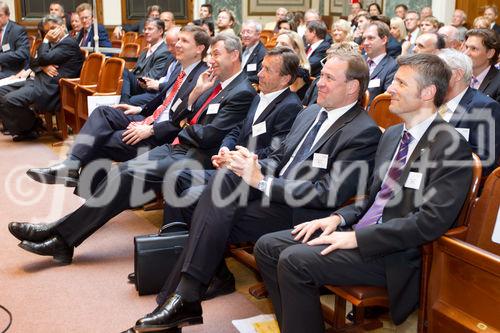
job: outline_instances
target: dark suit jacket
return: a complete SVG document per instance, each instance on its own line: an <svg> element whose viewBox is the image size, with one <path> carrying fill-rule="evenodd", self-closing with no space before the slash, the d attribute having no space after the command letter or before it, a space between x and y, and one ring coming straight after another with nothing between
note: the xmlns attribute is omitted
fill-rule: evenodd
<svg viewBox="0 0 500 333"><path fill-rule="evenodd" d="M1 68L0 73L0 79L13 75L20 71L29 61L30 51L28 37L25 28L10 20L5 31L3 31L2 47L0 50L0 64ZM9 50L3 51L8 45Z"/></svg>
<svg viewBox="0 0 500 333"><path fill-rule="evenodd" d="M311 67L311 76L315 77L318 76L322 68L321 61L326 55L326 52L329 48L331 44L332 43L328 42L325 38L319 45L312 53L309 57L308 59Z"/></svg>
<svg viewBox="0 0 500 333"><path fill-rule="evenodd" d="M306 106L309 106L316 103L318 95L317 81L318 82L320 77L316 77L311 83L305 94L303 99L302 100L302 104Z"/></svg>
<svg viewBox="0 0 500 333"><path fill-rule="evenodd" d="M260 161L264 171L267 175L278 177L273 179L270 194L272 202L287 203L287 197L293 196L297 201L307 196L307 204L299 207L293 207L293 223L295 224L330 215L332 209L340 206L356 194L359 179L368 176L373 166L374 155L381 135L380 129L362 107L357 104L335 122L311 149L307 159L303 162L298 164L290 171L288 179L279 176L281 169L286 165L293 153L312 125L321 109L320 105L314 104L299 113L287 137L278 149L272 152L268 158ZM312 163L315 153L328 155L326 169L313 167ZM363 175L361 170L364 166L367 174ZM336 192L336 197L332 196L331 190Z"/></svg>
<svg viewBox="0 0 500 333"><path fill-rule="evenodd" d="M147 50L143 51L140 55L136 64L132 71L136 77L142 77L142 76L154 79L158 79L166 74L168 68L167 64L173 60L173 55L169 52L167 47L164 41L150 56L146 58Z"/></svg>
<svg viewBox="0 0 500 333"><path fill-rule="evenodd" d="M112 45L109 39L108 34L104 26L100 24L98 24L98 28L99 44L100 47L112 47ZM83 46L86 46L95 47L94 36L94 25L92 24L88 34L85 42ZM79 33L76 38L78 44L79 46L82 39L84 34L84 30L82 29Z"/></svg>
<svg viewBox="0 0 500 333"><path fill-rule="evenodd" d="M492 30L496 32L497 35L500 35L500 27L499 25L495 23L492 28Z"/></svg>
<svg viewBox="0 0 500 333"><path fill-rule="evenodd" d="M493 64L485 77L478 90L482 92L490 97L500 103L500 72Z"/></svg>
<svg viewBox="0 0 500 333"><path fill-rule="evenodd" d="M370 103L378 95L385 92L392 82L395 74L398 68L396 61L388 55L386 55L375 68L370 76L370 82L372 83L377 82L371 80L380 80L380 84L376 87L368 88L370 95Z"/></svg>
<svg viewBox="0 0 500 333"><path fill-rule="evenodd" d="M500 104L477 90L468 87L466 92L460 101L458 106L449 122L456 128L467 128L470 130L469 135L469 143L473 151L481 158L483 165L483 175L487 175L497 167L500 155ZM494 123L495 129L494 133L490 135L489 131L493 130L490 123ZM491 118L488 117L491 113Z"/></svg>
<svg viewBox="0 0 500 333"><path fill-rule="evenodd" d="M146 19L141 19L141 20L135 23L123 25L123 29L125 32L134 31L132 32L137 32L140 34L142 34L143 33Z"/></svg>
<svg viewBox="0 0 500 333"><path fill-rule="evenodd" d="M170 143L177 135L180 130L179 124L180 120L177 116L187 105L189 95L195 86L198 78L200 74L207 70L208 67L206 63L202 61L192 70L182 85L172 102L172 107L176 104L178 100L182 100L175 110L169 109L170 117L168 121L158 122L153 124L154 136L159 144ZM146 117L153 114L157 107L161 105L165 99L169 88L177 81L178 74L173 73L170 78L165 84L160 93L151 101L144 106L140 114Z"/></svg>
<svg viewBox="0 0 500 333"><path fill-rule="evenodd" d="M253 99L256 94L255 90L251 85L243 71L224 89L209 103L212 104L219 104L218 112L214 114L207 114L208 107L204 108L196 124L185 127L179 132L178 136L181 145L189 148L194 159L200 161L206 169L213 168L210 157L218 152L221 143L224 138L234 127L239 125L245 118ZM189 122L201 108L214 89L218 82L216 82L213 88L209 89L198 98L194 103L190 112L187 108L176 116L176 119L182 119L187 117Z"/></svg>
<svg viewBox="0 0 500 333"><path fill-rule="evenodd" d="M402 43L399 42L391 35L388 40L387 45L387 54L391 57L395 59L396 58L400 55L401 55L402 49Z"/></svg>
<svg viewBox="0 0 500 333"><path fill-rule="evenodd" d="M250 55L247 61L243 70L245 71L250 82L254 83L258 83L258 79L257 75L260 70L262 65L262 61L267 52L267 51L264 45L259 41L257 45ZM256 70L254 71L248 71L247 69L249 64L256 64Z"/></svg>
<svg viewBox="0 0 500 333"><path fill-rule="evenodd" d="M58 43L52 46L48 43L42 43L38 49L37 58L33 59L30 66L32 70L36 73L34 83L34 92L35 96L34 100L38 110L53 112L59 111L59 78L72 78L79 77L84 60L79 47L75 40L68 35ZM54 77L50 77L41 70L41 66L57 65L58 75Z"/></svg>
<svg viewBox="0 0 500 333"><path fill-rule="evenodd" d="M255 96L243 123L232 129L222 142L221 147L226 147L230 150L234 150L236 145L245 146L258 155L259 159L267 157L271 151L277 148L287 135L297 115L302 109L301 101L296 94L290 91L290 89L286 89L269 104L254 122L254 116L260 100L259 94ZM252 134L252 126L265 122L266 132L254 137Z"/></svg>
<svg viewBox="0 0 500 333"><path fill-rule="evenodd" d="M403 170L393 197L385 206L382 216L383 223L369 226L355 231L359 251L365 261L381 257L385 263L387 286L390 302L391 316L396 325L402 323L418 304L420 276L420 246L441 236L452 226L464 201L472 177L471 162L471 150L464 138L438 116L418 143ZM344 218L348 226L352 226L359 221L373 203L401 138L403 125L399 124L388 128L383 135L376 153L374 170L366 198L362 202L344 207L335 212ZM403 186L411 172L418 172L423 174L419 190ZM456 149L445 149L455 145ZM458 160L458 163L447 163Z"/></svg>

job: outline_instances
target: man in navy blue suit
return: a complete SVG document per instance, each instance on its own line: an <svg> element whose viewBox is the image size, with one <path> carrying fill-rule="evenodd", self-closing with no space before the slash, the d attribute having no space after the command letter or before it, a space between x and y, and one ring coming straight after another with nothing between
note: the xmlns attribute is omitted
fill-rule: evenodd
<svg viewBox="0 0 500 333"><path fill-rule="evenodd" d="M390 34L388 26L384 23L380 21L373 21L365 30L363 34L363 45L367 55L366 59L370 73L370 81L368 86L368 90L370 94L370 103L378 95L386 91L392 82L393 78L398 66L395 60L387 54L387 45Z"/></svg>
<svg viewBox="0 0 500 333"><path fill-rule="evenodd" d="M82 28L76 38L78 44L82 47L95 47L94 35L95 33L93 24L93 20L92 7L87 3L82 3L75 9L79 16L82 24ZM102 24L98 24L99 47L111 47L112 45L109 39L107 32L105 28Z"/></svg>
<svg viewBox="0 0 500 333"><path fill-rule="evenodd" d="M494 100L477 90L469 87L472 75L472 61L468 56L458 51L451 49L444 49L437 55L451 68L452 73L444 103L438 110L443 119L451 124L466 138L474 152L481 158L483 169L483 175L487 175L498 166L500 150L500 104Z"/></svg>
<svg viewBox="0 0 500 333"><path fill-rule="evenodd" d="M306 30L304 35L306 42L309 46L306 51L306 55L310 64L311 68L311 76L318 76L322 68L321 61L326 56L326 52L329 48L331 44L331 38L329 42L326 38L327 34L327 27L323 21L312 21L307 24Z"/></svg>

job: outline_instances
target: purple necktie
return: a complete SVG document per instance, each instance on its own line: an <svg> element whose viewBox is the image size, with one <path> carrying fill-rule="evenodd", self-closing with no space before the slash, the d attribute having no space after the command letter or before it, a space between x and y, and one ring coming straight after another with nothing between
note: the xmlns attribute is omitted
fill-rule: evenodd
<svg viewBox="0 0 500 333"><path fill-rule="evenodd" d="M394 186L400 178L403 169L405 165L408 152L409 145L412 140L412 136L408 131L404 131L397 154L388 171L387 176L381 186L372 205L355 226L356 230L363 228L370 225L376 224L382 215L383 210L388 201L392 197Z"/></svg>

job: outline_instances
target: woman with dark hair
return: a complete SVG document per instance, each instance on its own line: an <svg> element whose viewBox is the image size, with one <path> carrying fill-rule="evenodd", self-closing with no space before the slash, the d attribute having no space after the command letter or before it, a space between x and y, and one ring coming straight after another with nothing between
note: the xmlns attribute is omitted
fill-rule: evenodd
<svg viewBox="0 0 500 333"><path fill-rule="evenodd" d="M382 11L380 5L377 3L371 3L368 7L367 9L370 16L375 16L382 15Z"/></svg>
<svg viewBox="0 0 500 333"><path fill-rule="evenodd" d="M199 26L205 30L209 35L211 37L213 37L215 33L215 30L213 21L208 19L200 19L198 20L194 20L193 23L194 25Z"/></svg>
<svg viewBox="0 0 500 333"><path fill-rule="evenodd" d="M285 19L284 20L280 20L277 22L278 32L287 31L296 31L296 26L294 22L295 21Z"/></svg>

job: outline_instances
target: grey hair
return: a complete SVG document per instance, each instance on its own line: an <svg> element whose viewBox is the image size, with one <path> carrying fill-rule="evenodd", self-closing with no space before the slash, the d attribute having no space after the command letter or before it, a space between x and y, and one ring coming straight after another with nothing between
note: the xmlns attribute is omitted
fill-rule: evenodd
<svg viewBox="0 0 500 333"><path fill-rule="evenodd" d="M241 63L242 51L242 47L240 39L238 37L231 33L220 33L218 34L212 38L211 44L212 46L216 44L217 42L222 41L227 52L238 51L239 55L239 59Z"/></svg>
<svg viewBox="0 0 500 333"><path fill-rule="evenodd" d="M42 24L46 24L48 22L52 22L58 25L62 25L63 23L63 21L61 17L55 15L49 14L42 18Z"/></svg>
<svg viewBox="0 0 500 333"><path fill-rule="evenodd" d="M447 48L448 49L443 49L437 54L448 66L452 70L462 70L464 74L463 75L463 82L469 84L472 77L472 61L469 56L468 56L463 53L456 50Z"/></svg>
<svg viewBox="0 0 500 333"><path fill-rule="evenodd" d="M262 24L259 22L255 20L251 19L247 20L246 19L243 23L243 25L249 25L254 26L257 32L260 33L262 30Z"/></svg>

